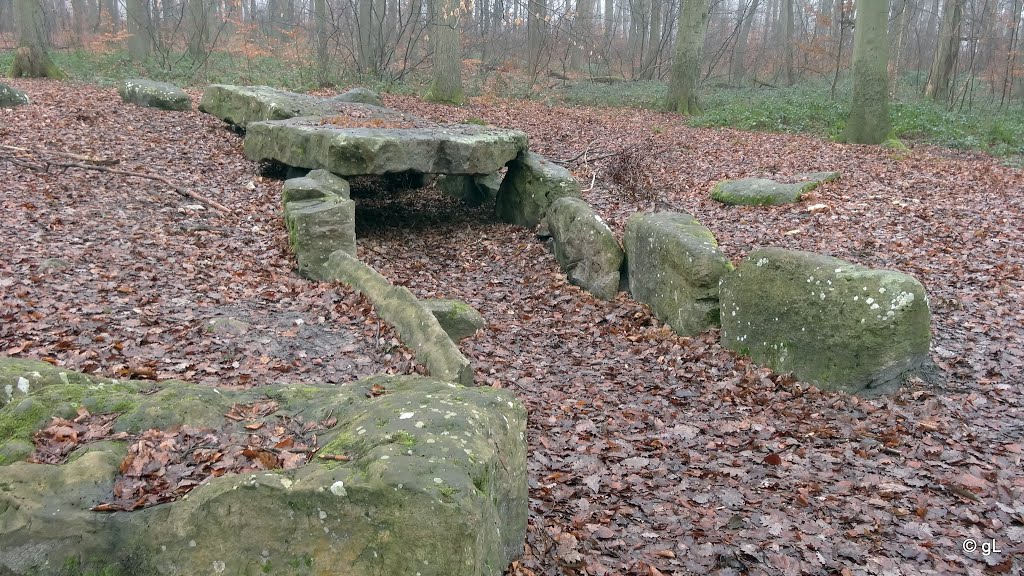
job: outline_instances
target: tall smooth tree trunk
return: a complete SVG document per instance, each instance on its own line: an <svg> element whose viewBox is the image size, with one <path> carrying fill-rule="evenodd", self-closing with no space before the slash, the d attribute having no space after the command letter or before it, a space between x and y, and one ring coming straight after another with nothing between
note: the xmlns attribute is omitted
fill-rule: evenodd
<svg viewBox="0 0 1024 576"><path fill-rule="evenodd" d="M681 0L677 31L675 57L673 63L669 88L665 105L666 110L685 115L699 113L697 100L697 86L699 78L699 70L702 60L703 48L709 13L707 0Z"/></svg>
<svg viewBox="0 0 1024 576"><path fill-rule="evenodd" d="M610 44L614 34L615 28L615 23L614 14L615 10L614 5L614 0L604 0L604 12L603 16L604 22L604 40L605 44Z"/></svg>
<svg viewBox="0 0 1024 576"><path fill-rule="evenodd" d="M328 19L327 0L314 0L314 40L316 48L318 83L322 86L327 85L329 65L328 56Z"/></svg>
<svg viewBox="0 0 1024 576"><path fill-rule="evenodd" d="M960 38L960 25L962 17L962 0L945 0L943 10L942 24L939 34L938 42L932 63L928 81L925 88L925 97L935 100L949 100L951 93L951 80L954 67L959 50Z"/></svg>
<svg viewBox="0 0 1024 576"><path fill-rule="evenodd" d="M644 58L649 41L651 0L630 0L630 28L629 47L630 61L633 66L638 66L642 69Z"/></svg>
<svg viewBox="0 0 1024 576"><path fill-rule="evenodd" d="M84 40L87 19L86 8L86 4L84 0L72 0L73 26L73 31L76 44L82 45Z"/></svg>
<svg viewBox="0 0 1024 576"><path fill-rule="evenodd" d="M434 49L433 58L432 82L426 96L426 100L458 105L463 103L464 97L461 79L461 45L460 8L458 0L432 0L431 17L431 37Z"/></svg>
<svg viewBox="0 0 1024 576"><path fill-rule="evenodd" d="M847 124L841 140L852 143L875 144L883 142L888 136L890 129L887 63L888 59L888 0L858 0L854 39L853 64L853 87Z"/></svg>
<svg viewBox="0 0 1024 576"><path fill-rule="evenodd" d="M547 11L546 0L528 0L527 7L527 73L531 83L536 81L541 63L543 47L547 30Z"/></svg>
<svg viewBox="0 0 1024 576"><path fill-rule="evenodd" d="M128 42L129 57L134 61L140 62L149 56L152 46L152 24L150 16L149 0L126 0L126 22L128 30L131 35Z"/></svg>
<svg viewBox="0 0 1024 576"><path fill-rule="evenodd" d="M593 20L593 0L576 0L577 13L573 25L574 36L573 41L574 45L570 55L570 69L576 71L580 70L582 61L589 52L590 41L593 30L592 20Z"/></svg>
<svg viewBox="0 0 1024 576"><path fill-rule="evenodd" d="M640 79L645 80L652 80L655 76L661 45L662 27L661 20L662 0L651 0L650 13L650 25L649 40L643 65L641 70Z"/></svg>
<svg viewBox="0 0 1024 576"><path fill-rule="evenodd" d="M45 77L57 79L63 79L67 76L52 61L45 50L49 44L45 31L45 17L42 5L38 0L16 0L15 4L18 33L18 45L10 72L10 77Z"/></svg>
<svg viewBox="0 0 1024 576"><path fill-rule="evenodd" d="M756 18L756 12L759 4L759 0L752 0L741 15L740 29L734 48L730 65L730 77L731 83L735 86L739 86L743 84L745 77L748 41L753 22Z"/></svg>
<svg viewBox="0 0 1024 576"><path fill-rule="evenodd" d="M785 85L791 86L795 83L794 70L794 48L795 40L793 32L793 21L794 17L793 8L793 0L782 0L782 8L780 32L781 42L783 53L783 73Z"/></svg>
<svg viewBox="0 0 1024 576"><path fill-rule="evenodd" d="M207 55L207 48L209 37L209 30L205 0L185 0L185 14L188 43L187 48L188 55L195 61L203 60Z"/></svg>
<svg viewBox="0 0 1024 576"><path fill-rule="evenodd" d="M890 34L891 55L889 65L890 95L895 95L898 88L900 69L906 38L909 28L913 6L909 0L895 0L893 9L896 13Z"/></svg>

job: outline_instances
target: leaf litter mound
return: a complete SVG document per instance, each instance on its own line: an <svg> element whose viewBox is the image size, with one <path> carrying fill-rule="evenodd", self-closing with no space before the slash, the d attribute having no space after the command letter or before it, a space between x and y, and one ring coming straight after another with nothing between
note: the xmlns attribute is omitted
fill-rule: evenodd
<svg viewBox="0 0 1024 576"><path fill-rule="evenodd" d="M910 272L926 284L933 311L933 357L944 383L932 388L915 381L899 394L870 400L823 392L721 349L715 330L694 338L678 337L625 295L604 303L567 284L550 254L529 231L495 222L486 208L468 209L428 188L360 198L357 216L360 257L420 297L459 297L481 311L489 326L461 346L477 368L477 382L513 390L528 405L530 509L526 554L509 569L512 574L1015 574L1024 570L1024 435L1021 424L1024 313L1021 309L1024 175L983 156L922 147L904 156L873 147L841 146L806 137L689 128L676 116L644 111L548 107L540 103L478 100L460 109L426 104L413 98L385 96L390 106L444 123L475 118L529 133L533 150L565 160L581 181L595 185L583 195L617 232L637 209L685 208L710 227L734 261L763 244L817 251L866 265ZM0 192L8 220L3 243L28 242L31 248L2 255L4 320L0 350L110 375L127 366L154 366L154 375L245 386L273 382L347 382L370 371L419 370L368 307L344 288L295 279L278 208L279 181L257 180L257 167L241 160L239 139L209 116L168 114L121 105L112 90L18 80L36 104L6 113L1 137L28 143L59 143L68 150L131 158L144 154L147 167L168 174L234 210L228 217L194 210L155 183L77 173L34 174L0 160L0 168L14 185ZM256 345L212 337L192 323L228 304L248 312L247 323L274 313L294 313L308 324L352 333L349 352L310 354L289 345L267 363L287 370L260 369L258 359L296 323L260 323ZM843 180L820 187L798 204L767 209L718 206L706 196L715 180L751 176L777 177L820 170L840 170ZM628 158L630 174L646 188L625 191L606 175L617 151L655 149L659 154ZM167 363L145 348L172 336L178 346ZM219 230L159 235L132 233L180 227L182 221ZM104 111L68 136L69 115ZM42 273L43 259L72 259L72 267ZM1000 551L982 554L985 541Z"/></svg>

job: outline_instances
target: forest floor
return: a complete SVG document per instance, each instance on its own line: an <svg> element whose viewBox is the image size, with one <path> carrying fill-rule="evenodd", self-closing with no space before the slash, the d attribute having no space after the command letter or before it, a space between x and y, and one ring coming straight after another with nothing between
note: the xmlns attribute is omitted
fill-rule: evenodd
<svg viewBox="0 0 1024 576"><path fill-rule="evenodd" d="M899 394L870 400L823 392L762 368L718 346L716 330L692 339L676 336L625 294L605 303L566 283L552 256L531 231L496 222L486 208L468 209L430 189L357 199L360 257L419 296L461 298L483 312L489 327L461 345L477 370L477 383L511 389L529 408L530 523L525 556L510 568L511 574L1020 574L1024 567L1024 174L983 155L920 147L904 154L870 146L837 145L810 137L689 128L676 116L646 111L547 107L538 103L475 102L461 108L428 105L412 97L386 96L386 104L442 121L480 120L528 132L532 150L565 159L592 149L571 166L588 191L583 195L619 234L628 215L651 206L652 198L627 194L607 177L610 157L585 162L624 148L635 148L659 204L688 210L712 229L734 262L756 247L770 245L821 252L868 266L896 269L917 276L928 290L933 317L932 355L943 381L937 385L914 384ZM340 285L310 283L295 276L279 206L280 183L241 155L241 139L215 118L199 113L171 113L123 105L112 88L14 79L35 104L0 112L0 246L0 355L37 358L104 376L183 379L238 388L273 382L348 382L367 374L420 369L364 300ZM838 169L844 176L791 206L735 208L718 205L706 196L713 182L727 177L788 175ZM118 159L118 168L160 175L231 209L220 215L158 182L58 165L75 160L14 150L11 146ZM242 323L211 333L209 320L226 315Z"/></svg>

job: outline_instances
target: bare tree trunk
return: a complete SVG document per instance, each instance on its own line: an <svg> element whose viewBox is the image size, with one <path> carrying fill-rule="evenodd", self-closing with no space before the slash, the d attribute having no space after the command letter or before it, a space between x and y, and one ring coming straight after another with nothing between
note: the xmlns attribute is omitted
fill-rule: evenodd
<svg viewBox="0 0 1024 576"><path fill-rule="evenodd" d="M842 135L843 141L855 143L876 144L883 142L887 138L891 128L888 106L888 80L887 71L888 49L887 27L888 13L888 0L859 0L854 31L853 74L853 89L847 125Z"/></svg>
<svg viewBox="0 0 1024 576"><path fill-rule="evenodd" d="M205 0L185 0L185 13L188 43L187 50L189 57L198 62L204 59L207 55L207 48L209 37L209 30Z"/></svg>
<svg viewBox="0 0 1024 576"><path fill-rule="evenodd" d="M651 0L630 0L630 22L629 53L631 66L642 68L645 53L649 43Z"/></svg>
<svg viewBox="0 0 1024 576"><path fill-rule="evenodd" d="M460 8L457 0L432 0L431 19L432 28L431 35L434 48L433 58L432 83L426 95L426 100L459 105L465 100L461 80L461 45Z"/></svg>
<svg viewBox="0 0 1024 576"><path fill-rule="evenodd" d="M645 80L653 80L657 67L661 46L661 41L662 27L661 22L662 0L651 0L650 13L650 27L649 40L643 65L641 69L640 79Z"/></svg>
<svg viewBox="0 0 1024 576"><path fill-rule="evenodd" d="M317 65L318 83L322 86L328 85L328 72L329 68L328 53L328 19L327 0L314 0L314 37L317 55Z"/></svg>
<svg viewBox="0 0 1024 576"><path fill-rule="evenodd" d="M149 0L126 0L126 22L128 30L131 35L128 44L129 56L133 61L140 62L149 56L152 46L152 25L150 15Z"/></svg>
<svg viewBox="0 0 1024 576"><path fill-rule="evenodd" d="M961 0L946 0L944 4L942 23L928 81L925 88L925 97L935 100L948 100L951 96L951 82L952 74L959 51L960 37L960 26L962 15Z"/></svg>
<svg viewBox="0 0 1024 576"><path fill-rule="evenodd" d="M576 71L580 70L582 61L589 52L590 41L593 30L592 22L593 20L593 0L576 0L577 13L573 23L573 48L570 54L570 69Z"/></svg>
<svg viewBox="0 0 1024 576"><path fill-rule="evenodd" d="M614 0L605 0L604 5L604 12L603 16L604 22L604 40L606 45L610 43L614 35L615 30L614 7Z"/></svg>
<svg viewBox="0 0 1024 576"><path fill-rule="evenodd" d="M117 0L103 0L104 7L109 18L110 26L110 32L116 34L120 29L120 18Z"/></svg>
<svg viewBox="0 0 1024 576"><path fill-rule="evenodd" d="M87 20L86 9L84 0L72 0L73 24L73 31L75 38L76 45L83 45Z"/></svg>
<svg viewBox="0 0 1024 576"><path fill-rule="evenodd" d="M740 28L730 64L730 75L731 83L735 86L742 86L745 76L748 40L751 28L756 16L759 0L751 0L743 12L740 13Z"/></svg>
<svg viewBox="0 0 1024 576"><path fill-rule="evenodd" d="M699 70L702 60L704 39L709 15L707 0L682 0L677 29L676 48L668 94L665 107L669 111L673 111L680 114L694 114L699 112L697 101L697 85L699 78Z"/></svg>
<svg viewBox="0 0 1024 576"><path fill-rule="evenodd" d="M793 0L782 0L782 8L780 32L780 39L783 52L783 69L784 81L786 86L791 86L795 83L794 72L794 47L795 41L793 31L793 21L794 17L793 10Z"/></svg>
<svg viewBox="0 0 1024 576"><path fill-rule="evenodd" d="M527 7L527 55L528 59L527 66L527 73L531 83L535 82L538 75L542 56L542 50L547 30L547 11L546 0L528 0Z"/></svg>
<svg viewBox="0 0 1024 576"><path fill-rule="evenodd" d="M889 93L894 96L898 88L901 62L903 50L911 19L912 5L909 0L895 0L893 8L896 12L890 36L891 54L889 65Z"/></svg>
<svg viewBox="0 0 1024 576"><path fill-rule="evenodd" d="M1019 31L1021 26L1022 14L1022 8L1024 8L1024 1L1020 0L1013 0L1011 28L1008 35L1007 48L1003 86L1000 99L1000 107L1009 102L1013 94L1015 78L1016 54L1019 43Z"/></svg>
<svg viewBox="0 0 1024 576"><path fill-rule="evenodd" d="M67 76L52 62L45 50L49 44L44 28L45 22L42 4L37 0L16 0L15 8L17 13L18 45L9 75L13 77L44 77L56 79L63 79Z"/></svg>

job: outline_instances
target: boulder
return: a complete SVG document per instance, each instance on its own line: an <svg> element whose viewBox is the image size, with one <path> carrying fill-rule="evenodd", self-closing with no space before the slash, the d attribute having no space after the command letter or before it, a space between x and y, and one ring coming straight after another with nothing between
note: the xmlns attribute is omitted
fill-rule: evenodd
<svg viewBox="0 0 1024 576"><path fill-rule="evenodd" d="M554 241L554 254L560 266L566 272L570 282L605 300L613 299L618 291L624 254L612 231L587 203L576 197L561 197L550 205L543 224Z"/></svg>
<svg viewBox="0 0 1024 576"><path fill-rule="evenodd" d="M798 181L794 183L780 183L773 180L757 178L750 178L722 181L715 185L711 192L711 198L720 202L731 205L779 205L798 202L801 197L824 183L838 180L841 175L837 172L813 172L800 174L793 177Z"/></svg>
<svg viewBox="0 0 1024 576"><path fill-rule="evenodd" d="M318 198L291 201L285 204L284 216L290 244L296 256L299 275L318 281L328 280L324 267L333 252L340 250L352 255L356 255L355 218L355 201L331 194Z"/></svg>
<svg viewBox="0 0 1024 576"><path fill-rule="evenodd" d="M128 512L94 512L91 507L111 499L114 482L128 451L125 442L103 441L79 446L64 465L28 463L21 457L0 462L0 573L15 575L117 574L157 576L190 576L200 574L364 575L395 574L498 576L523 550L527 520L525 409L511 393L489 388L467 388L430 378L414 376L376 376L348 385L266 386L245 391L212 388L175 381L160 382L114 381L65 372L44 363L0 360L0 388L21 378L32 380L31 409L19 412L17 404L0 408L0 454L11 454L10 446L31 447L31 436L54 416L64 416L69 401L88 407L95 414L118 412L113 431L136 435L148 429L168 430L183 425L216 431L233 425L223 416L233 405L273 399L279 406L274 414L301 418L307 422L333 420L337 423L317 435L318 457L299 467L211 477L176 501Z"/></svg>
<svg viewBox="0 0 1024 576"><path fill-rule="evenodd" d="M210 319L204 326L205 332L219 336L226 337L240 336L246 334L250 328L250 324L236 318L225 316Z"/></svg>
<svg viewBox="0 0 1024 576"><path fill-rule="evenodd" d="M355 87L330 99L334 101L345 102L352 102L366 104L383 107L384 105L378 93L365 87Z"/></svg>
<svg viewBox="0 0 1024 576"><path fill-rule="evenodd" d="M292 201L301 200L307 200L334 196L350 200L350 187L347 181L329 172L322 170L312 170L304 176L286 179L282 187L282 203L286 204Z"/></svg>
<svg viewBox="0 0 1024 576"><path fill-rule="evenodd" d="M285 91L265 86L210 85L205 90L199 105L200 110L246 130L250 122L269 120L281 120L302 116L316 116L349 115L366 119L374 118L394 122L419 120L413 116L377 106L353 102L348 102Z"/></svg>
<svg viewBox="0 0 1024 576"><path fill-rule="evenodd" d="M140 106L179 111L192 110L192 98L180 88L172 84L144 79L129 79L118 82L118 92L123 102L135 104Z"/></svg>
<svg viewBox="0 0 1024 576"><path fill-rule="evenodd" d="M431 376L469 386L473 384L473 368L442 327L435 315L405 287L393 285L375 270L348 253L340 250L332 254L323 271L324 280L339 280L364 295L372 302L377 313L397 331L403 343L413 350L418 361L425 366Z"/></svg>
<svg viewBox="0 0 1024 576"><path fill-rule="evenodd" d="M442 175L437 178L437 185L442 191L450 196L458 199L471 206L478 206L496 199L503 175L496 173L484 175Z"/></svg>
<svg viewBox="0 0 1024 576"><path fill-rule="evenodd" d="M23 91L3 83L0 83L0 108L11 108L22 105L29 104L30 102L29 98Z"/></svg>
<svg viewBox="0 0 1024 576"><path fill-rule="evenodd" d="M508 164L508 171L500 187L496 201L496 215L503 221L530 228L536 226L544 216L549 206L559 198L567 196L579 197L581 193L579 184L567 169L550 161L536 153L524 151Z"/></svg>
<svg viewBox="0 0 1024 576"><path fill-rule="evenodd" d="M661 212L652 214L638 213L627 219L623 243L626 256L629 288L634 298L649 305L655 316L667 324L677 333L689 336L697 334L719 323L719 279L733 268L730 261L719 247L713 233L688 213Z"/></svg>
<svg viewBox="0 0 1024 576"><path fill-rule="evenodd" d="M434 315L441 327L455 343L475 334L478 329L482 328L487 324L479 312L464 302L452 299L427 299L421 301L423 306Z"/></svg>
<svg viewBox="0 0 1024 576"><path fill-rule="evenodd" d="M244 144L245 157L255 161L273 161L292 166L314 169L321 168L342 176L395 174L408 172L431 174L488 174L496 172L527 146L527 138L523 132L470 125L439 125L401 120L393 121L386 118L347 115L318 118L305 117L248 124ZM363 106L367 105L338 103L347 106Z"/></svg>
<svg viewBox="0 0 1024 576"><path fill-rule="evenodd" d="M721 284L722 345L780 372L793 372L796 377L824 389L869 394L889 392L897 388L908 374L923 367L928 360L930 337L930 313L924 288L916 279L898 272L870 269L824 255L776 248L766 248L753 251Z"/></svg>

